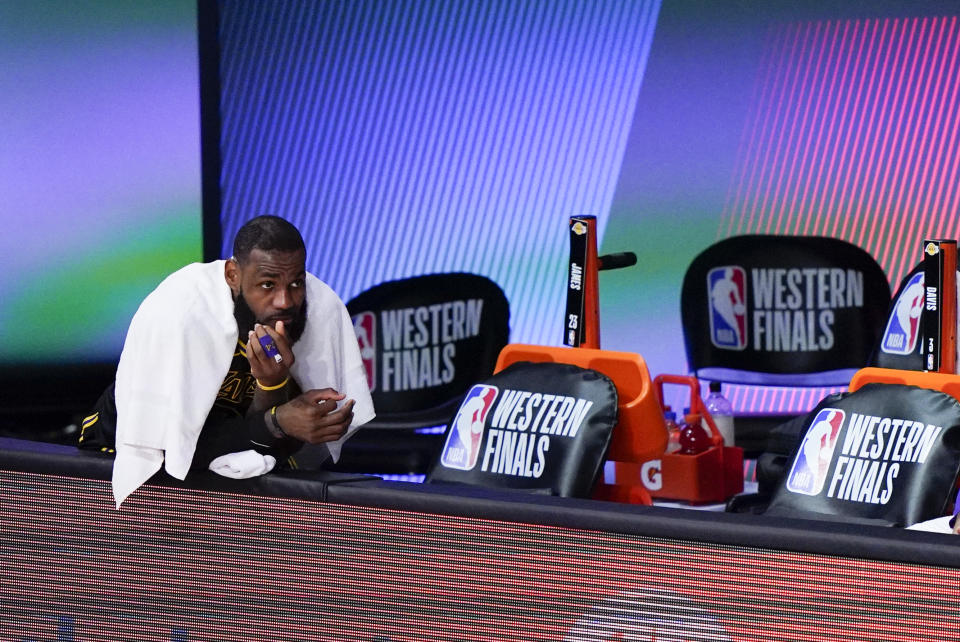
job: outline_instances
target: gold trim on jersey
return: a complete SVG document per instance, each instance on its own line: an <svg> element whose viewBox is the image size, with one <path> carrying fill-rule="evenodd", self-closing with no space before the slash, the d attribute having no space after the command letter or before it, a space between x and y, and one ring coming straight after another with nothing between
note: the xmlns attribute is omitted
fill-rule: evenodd
<svg viewBox="0 0 960 642"><path fill-rule="evenodd" d="M81 433L77 443L83 442L85 437L85 433L88 428L93 425L98 421L99 417L99 411L83 419L81 423Z"/></svg>

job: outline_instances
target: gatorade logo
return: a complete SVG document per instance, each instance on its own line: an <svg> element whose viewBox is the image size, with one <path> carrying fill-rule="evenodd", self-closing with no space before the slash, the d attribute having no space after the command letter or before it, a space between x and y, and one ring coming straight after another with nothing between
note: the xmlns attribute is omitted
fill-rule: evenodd
<svg viewBox="0 0 960 642"><path fill-rule="evenodd" d="M661 460L650 460L641 465L640 476L643 484L648 490L657 491L661 490L663 485L662 481L661 464Z"/></svg>

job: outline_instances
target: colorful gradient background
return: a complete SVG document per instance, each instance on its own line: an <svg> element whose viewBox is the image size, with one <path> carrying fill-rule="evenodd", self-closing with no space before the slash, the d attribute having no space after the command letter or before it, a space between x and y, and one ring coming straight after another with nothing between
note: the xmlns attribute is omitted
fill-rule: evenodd
<svg viewBox="0 0 960 642"><path fill-rule="evenodd" d="M958 9L956 4L900 3L642 1L623 3L416 2L268 3L221 1L224 239L247 217L266 210L281 213L300 223L311 246L310 266L347 298L383 280L437 271L464 270L485 274L503 286L512 305L512 340L559 345L566 255L565 220L576 213L598 216L602 252L633 250L641 257L638 267L601 275L602 344L607 348L640 352L654 373L687 371L678 309L684 269L698 252L724 236L751 232L834 235L872 252L895 285L917 258L924 236L958 237L956 160ZM826 391L730 389L738 410L786 410L808 407Z"/></svg>
<svg viewBox="0 0 960 642"><path fill-rule="evenodd" d="M603 276L601 308L607 347L641 351L655 373L686 366L671 355L682 351L678 298L684 267L708 244L731 235L750 233L829 235L851 242L870 252L885 270L893 288L918 261L923 238L960 236L957 142L960 33L960 5L943 3L712 3L664 2L602 249L624 243L641 248L643 276L624 271ZM777 411L811 408L828 390L739 387L727 391L738 410Z"/></svg>
<svg viewBox="0 0 960 642"><path fill-rule="evenodd" d="M220 0L222 201L223 255L240 223L266 211L287 216L301 227L310 249L308 265L347 300L383 280L441 271L470 271L490 277L505 290L512 307L512 341L561 345L568 216L594 213L598 218L602 252L635 251L639 266L601 275L602 345L643 354L653 374L686 372L678 297L684 270L696 254L718 239L741 233L823 234L845 239L868 250L888 273L893 289L918 258L923 237L960 237L957 146L960 8L955 2L711 2L703 0L520 3L501 1L324 2ZM4 220L16 227L19 238L4 237L4 253L16 259L0 283L2 334L11 339L11 323L44 327L51 344L36 347L38 356L115 357L137 301L170 268L199 256L199 133L158 137L173 121L144 125L130 142L105 127L88 127L70 151L86 150L75 170L24 189L14 170L50 155L36 149L52 118L30 126L29 83L14 83L25 88L0 100L19 102L23 150L2 153L4 192L28 194ZM91 57L83 64L52 38L44 56L70 56L82 100L44 85L46 102L88 105L95 123L121 121L109 111L127 103L139 112L171 93L170 105L196 105L196 67L192 25L154 21L150 31L118 17L108 25L144 44L167 38L163 55L123 60L130 77L108 93L91 89L101 73L116 77L116 56ZM145 163L138 205L39 207L31 199L51 200L73 181L113 195L139 164L127 156L162 145L177 148L162 167ZM730 389L737 410L791 410L811 406L825 391ZM100 273L92 294L79 295L67 318L55 316L80 275ZM162 182L174 174L188 193ZM0 44L15 54L19 37ZM155 266L149 277L133 265ZM121 151L114 167L103 160Z"/></svg>
<svg viewBox="0 0 960 642"><path fill-rule="evenodd" d="M128 323L140 300L171 270L201 258L200 140L196 5L192 0L146 3L135 0L85 0L56 1L6 0L0 3L0 211L4 231L0 236L0 363L31 361L58 363L117 360Z"/></svg>

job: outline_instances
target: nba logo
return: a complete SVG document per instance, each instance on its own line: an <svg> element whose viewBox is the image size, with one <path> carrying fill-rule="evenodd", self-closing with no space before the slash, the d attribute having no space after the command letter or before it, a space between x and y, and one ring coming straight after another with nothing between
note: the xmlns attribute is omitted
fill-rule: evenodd
<svg viewBox="0 0 960 642"><path fill-rule="evenodd" d="M376 388L376 321L375 316L372 312L366 311L352 317L352 321L360 350L361 359L366 373L368 385L371 392Z"/></svg>
<svg viewBox="0 0 960 642"><path fill-rule="evenodd" d="M921 271L912 277L897 299L894 310L889 319L882 339L881 350L889 354L907 355L914 352L920 332L920 323L921 315L924 305L924 273Z"/></svg>
<svg viewBox="0 0 960 642"><path fill-rule="evenodd" d="M711 342L717 348L733 350L742 350L746 347L747 341L746 306L747 301L746 274L743 268L738 266L724 266L711 269L707 276L708 298Z"/></svg>
<svg viewBox="0 0 960 642"><path fill-rule="evenodd" d="M463 470L471 470L477 462L486 419L498 394L498 387L479 384L472 387L464 399L451 425L441 457L441 464L446 467Z"/></svg>
<svg viewBox="0 0 960 642"><path fill-rule="evenodd" d="M788 477L786 486L789 491L812 496L820 494L824 486L839 433L845 418L845 412L839 409L823 408L816 416L805 436Z"/></svg>

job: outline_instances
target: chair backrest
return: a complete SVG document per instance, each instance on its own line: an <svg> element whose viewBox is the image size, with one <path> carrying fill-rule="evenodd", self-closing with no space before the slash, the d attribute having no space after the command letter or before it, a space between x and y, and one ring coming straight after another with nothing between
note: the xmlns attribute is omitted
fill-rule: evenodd
<svg viewBox="0 0 960 642"><path fill-rule="evenodd" d="M681 295L682 323L689 368L701 378L743 384L801 386L825 386L846 385L855 371L868 364L885 326L891 291L884 271L866 251L842 240L822 237L763 235L747 235L725 239L707 248L693 260L685 275Z"/></svg>
<svg viewBox="0 0 960 642"><path fill-rule="evenodd" d="M358 338L377 417L371 425L382 427L414 428L445 423L451 418L462 397L473 384L492 375L498 354L509 340L509 306L503 291L487 277L464 273L442 273L384 282L361 293L347 303Z"/></svg>
<svg viewBox="0 0 960 642"><path fill-rule="evenodd" d="M905 373L901 383L857 383L852 393L828 397L804 418L801 440L786 468L786 473L776 488L767 514L803 518L840 519L847 522L866 521L882 525L907 526L941 516L952 506L960 463L960 452L956 447L960 432L960 404L954 396L931 388L956 389L956 375L933 374L934 383L926 382L928 373ZM857 375L861 382L873 380L868 369Z"/></svg>
<svg viewBox="0 0 960 642"><path fill-rule="evenodd" d="M427 478L428 483L462 484L492 488L505 488L570 497L588 497L602 469L612 433L618 419L618 395L614 381L600 372L565 363L525 362L515 363L471 388L446 432L445 443Z"/></svg>
<svg viewBox="0 0 960 642"><path fill-rule="evenodd" d="M924 264L921 260L901 281L898 289L890 305L888 315L882 335L876 346L871 365L878 367L902 370L924 370L924 361L922 315L925 302L925 283ZM958 271L958 283L960 283L960 271ZM958 316L958 328L960 328L960 316Z"/></svg>

